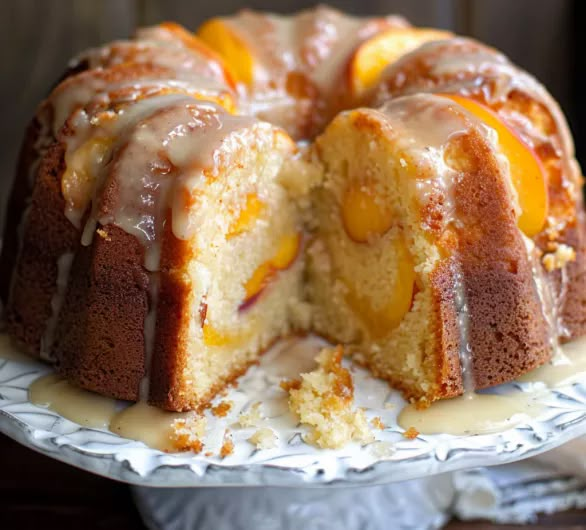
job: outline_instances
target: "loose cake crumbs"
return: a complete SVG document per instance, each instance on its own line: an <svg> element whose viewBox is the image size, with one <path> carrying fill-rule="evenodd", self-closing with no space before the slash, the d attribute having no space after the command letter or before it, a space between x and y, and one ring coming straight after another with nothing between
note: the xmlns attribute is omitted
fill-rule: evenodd
<svg viewBox="0 0 586 530"><path fill-rule="evenodd" d="M369 446L371 454L376 457L382 459L391 457L394 454L395 450L392 444L388 442L382 441L376 441Z"/></svg>
<svg viewBox="0 0 586 530"><path fill-rule="evenodd" d="M255 445L257 449L264 450L275 448L277 445L277 434L271 429L266 427L257 430L248 440L250 442Z"/></svg>
<svg viewBox="0 0 586 530"><path fill-rule="evenodd" d="M173 430L171 436L172 443L178 451L192 451L195 453L200 453L205 445L200 439L204 437L207 425L207 419L203 416L195 416L176 420L173 424Z"/></svg>
<svg viewBox="0 0 586 530"><path fill-rule="evenodd" d="M211 409L212 414L217 417L225 417L231 409L233 404L231 401L222 401L216 406Z"/></svg>
<svg viewBox="0 0 586 530"><path fill-rule="evenodd" d="M292 390L297 390L301 387L302 381L298 379L293 379L291 380L284 380L280 382L280 386L284 391L289 392Z"/></svg>
<svg viewBox="0 0 586 530"><path fill-rule="evenodd" d="M576 251L571 247L564 244L552 244L552 250L556 250L554 252L545 254L542 259L542 262L545 268L548 272L565 267L567 263L576 260Z"/></svg>
<svg viewBox="0 0 586 530"><path fill-rule="evenodd" d="M301 380L283 382L281 387L289 392L289 409L297 415L302 423L311 427L310 432L304 437L305 441L322 448L339 448L351 441L366 443L372 442L374 437L370 429L363 409L354 407L354 390L352 377L349 371L342 367L343 348L339 346L334 349L325 348L315 357L319 367L310 373L301 374Z"/></svg>
<svg viewBox="0 0 586 530"><path fill-rule="evenodd" d="M261 412L261 402L256 402L246 411L248 412L243 412L239 415L238 420L239 425L244 428L257 426L263 419L263 416Z"/></svg>
<svg viewBox="0 0 586 530"><path fill-rule="evenodd" d="M404 437L411 440L416 439L419 435L420 433L413 427L409 427L403 434Z"/></svg>
<svg viewBox="0 0 586 530"><path fill-rule="evenodd" d="M100 237L107 241L111 241L111 239L107 231L101 228L98 228L96 231Z"/></svg>
<svg viewBox="0 0 586 530"><path fill-rule="evenodd" d="M371 423L371 425L375 428L380 430L384 430L386 427L381 418L377 416L377 417L372 418Z"/></svg>
<svg viewBox="0 0 586 530"><path fill-rule="evenodd" d="M220 450L220 457L225 458L230 455L234 453L234 444L230 433L227 429L224 435L224 440Z"/></svg>

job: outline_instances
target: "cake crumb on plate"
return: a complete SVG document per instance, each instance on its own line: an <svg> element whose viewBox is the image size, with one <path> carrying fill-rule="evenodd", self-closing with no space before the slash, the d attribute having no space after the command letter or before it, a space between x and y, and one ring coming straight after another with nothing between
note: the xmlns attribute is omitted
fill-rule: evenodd
<svg viewBox="0 0 586 530"><path fill-rule="evenodd" d="M234 453L234 444L229 430L225 431L223 443L220 450L220 457L225 458L230 455Z"/></svg>
<svg viewBox="0 0 586 530"><path fill-rule="evenodd" d="M352 441L367 443L374 441L374 437L370 429L363 409L354 407L354 389L352 376L349 371L342 366L343 348L339 345L336 349L326 348L321 351L316 358L319 367L312 372L301 374L301 379L288 382L280 386L289 392L289 409L297 415L302 423L311 427L310 432L303 437L305 441L322 448L340 448Z"/></svg>
<svg viewBox="0 0 586 530"><path fill-rule="evenodd" d="M219 417L225 417L231 409L233 404L231 401L222 401L217 405L211 408L211 411L214 416Z"/></svg>
<svg viewBox="0 0 586 530"><path fill-rule="evenodd" d="M419 431L413 427L409 427L403 434L404 437L411 440L415 439L420 435Z"/></svg>
<svg viewBox="0 0 586 530"><path fill-rule="evenodd" d="M241 413L238 418L238 424L244 428L257 426L264 418L261 412L261 402L256 402L245 412Z"/></svg>
<svg viewBox="0 0 586 530"><path fill-rule="evenodd" d="M198 416L194 415L190 417L175 420L171 437L173 444L178 451L192 451L199 454L205 446L201 440L205 434L207 426L207 419L203 416Z"/></svg>
<svg viewBox="0 0 586 530"><path fill-rule="evenodd" d="M255 445L257 449L264 450L275 448L277 445L277 440L278 438L276 434L272 429L266 427L257 430L248 440L250 442Z"/></svg>

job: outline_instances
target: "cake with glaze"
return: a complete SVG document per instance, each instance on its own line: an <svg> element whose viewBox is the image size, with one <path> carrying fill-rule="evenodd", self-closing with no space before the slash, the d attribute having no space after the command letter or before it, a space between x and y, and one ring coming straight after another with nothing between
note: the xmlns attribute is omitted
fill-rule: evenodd
<svg viewBox="0 0 586 530"><path fill-rule="evenodd" d="M346 346L346 350L413 400L423 404L507 381L551 359L558 342L586 333L586 259L581 177L564 117L544 88L494 50L439 30L413 28L400 16L359 20L323 6L286 17L249 11L205 23L194 35L172 22L139 30L133 40L115 42L79 55L38 110L26 133L9 207L0 266L0 287L8 333L30 354L51 362L72 383L108 396L133 401L142 399L167 410L197 410L246 370L270 344L289 333L313 331Z"/></svg>

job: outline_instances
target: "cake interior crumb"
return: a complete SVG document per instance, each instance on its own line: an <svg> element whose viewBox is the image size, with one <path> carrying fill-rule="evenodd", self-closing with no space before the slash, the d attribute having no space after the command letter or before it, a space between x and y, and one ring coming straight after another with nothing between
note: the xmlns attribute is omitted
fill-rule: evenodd
<svg viewBox="0 0 586 530"><path fill-rule="evenodd" d="M205 435L207 424L207 419L203 416L199 416L194 414L187 418L177 419L173 424L171 440L175 448L179 451L192 451L199 454L203 449L204 445L201 440Z"/></svg>
<svg viewBox="0 0 586 530"><path fill-rule="evenodd" d="M250 427L254 427L258 425L264 418L264 417L261 411L261 402L256 402L245 412L241 413L238 418L238 423L242 428Z"/></svg>
<svg viewBox="0 0 586 530"><path fill-rule="evenodd" d="M387 427L379 416L376 417L372 418L371 422L372 427L376 429L383 430Z"/></svg>
<svg viewBox="0 0 586 530"><path fill-rule="evenodd" d="M415 439L420 435L419 431L413 427L409 427L403 434L404 437L411 440Z"/></svg>
<svg viewBox="0 0 586 530"><path fill-rule="evenodd" d="M227 429L224 436L223 443L220 450L220 457L225 458L230 455L234 454L234 444L230 433Z"/></svg>
<svg viewBox="0 0 586 530"><path fill-rule="evenodd" d="M222 401L216 406L211 408L211 411L214 416L219 417L225 417L231 409L233 404L231 401Z"/></svg>
<svg viewBox="0 0 586 530"><path fill-rule="evenodd" d="M271 428L265 427L257 430L248 440L250 442L255 445L257 449L264 450L271 449L276 447L278 438L276 433Z"/></svg>
<svg viewBox="0 0 586 530"><path fill-rule="evenodd" d="M342 447L352 441L368 443L375 439L369 427L364 409L354 407L354 389L352 376L349 371L342 366L343 348L339 346L335 348L324 348L316 358L318 366L313 372L301 374L301 379L286 382L280 386L289 392L289 409L299 417L301 423L310 427L310 431L303 437L305 441L319 447L333 449Z"/></svg>

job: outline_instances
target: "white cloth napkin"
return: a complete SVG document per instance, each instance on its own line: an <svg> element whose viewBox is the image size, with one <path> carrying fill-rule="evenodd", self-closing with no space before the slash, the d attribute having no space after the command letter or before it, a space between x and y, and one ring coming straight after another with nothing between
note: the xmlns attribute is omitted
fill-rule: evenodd
<svg viewBox="0 0 586 530"><path fill-rule="evenodd" d="M463 519L482 519L502 523L530 523L539 514L586 507L586 438L581 438L533 459L502 466L461 471L427 478L378 486L338 488L305 488L301 489L260 487L240 488L178 488L166 489L133 487L137 505L147 527L152 530L263 530L282 529L323 530L331 528L370 530L405 529L440 529L453 515Z"/></svg>

